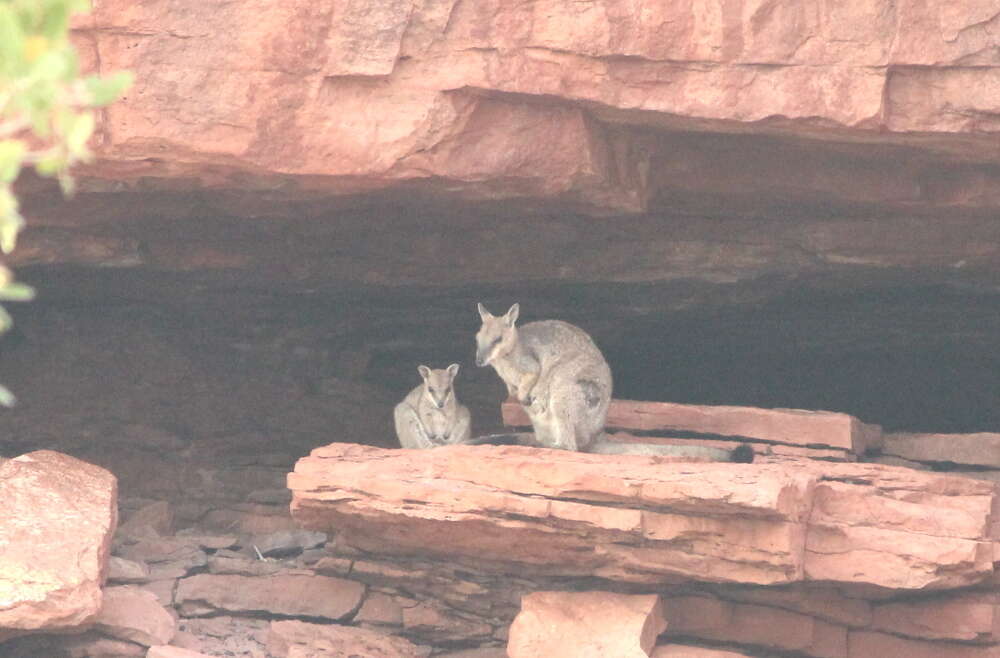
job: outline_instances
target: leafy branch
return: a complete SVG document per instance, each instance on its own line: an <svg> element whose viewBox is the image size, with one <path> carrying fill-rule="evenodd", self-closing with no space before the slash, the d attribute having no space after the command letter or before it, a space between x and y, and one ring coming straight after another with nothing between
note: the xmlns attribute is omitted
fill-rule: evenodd
<svg viewBox="0 0 1000 658"><path fill-rule="evenodd" d="M105 77L80 75L77 54L69 39L70 20L73 15L91 10L89 0L0 0L0 251L7 255L15 248L18 234L25 225L12 185L26 166L30 166L40 175L57 179L64 194L70 195L75 189L70 167L93 158L87 144L96 126L95 110L116 100L131 85L132 75L126 71ZM33 288L16 281L11 271L0 262L0 301L26 301L35 297ZM12 326L11 316L0 305L0 335ZM0 384L0 405L12 406L16 398Z"/></svg>

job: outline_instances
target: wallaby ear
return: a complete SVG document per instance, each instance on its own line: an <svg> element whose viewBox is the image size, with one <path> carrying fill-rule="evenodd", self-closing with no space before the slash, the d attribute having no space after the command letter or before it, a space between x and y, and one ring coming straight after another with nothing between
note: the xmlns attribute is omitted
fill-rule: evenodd
<svg viewBox="0 0 1000 658"><path fill-rule="evenodd" d="M494 317L486 308L482 303L478 303L477 307L481 318L484 322Z"/></svg>
<svg viewBox="0 0 1000 658"><path fill-rule="evenodd" d="M425 380L429 377L430 373L430 369L424 365L419 365L417 369L421 377Z"/></svg>
<svg viewBox="0 0 1000 658"><path fill-rule="evenodd" d="M507 312L504 317L508 326L513 327L518 318L519 314L519 303L514 303Z"/></svg>
<svg viewBox="0 0 1000 658"><path fill-rule="evenodd" d="M460 364L454 363L447 367L447 371L452 379L454 379L460 368Z"/></svg>

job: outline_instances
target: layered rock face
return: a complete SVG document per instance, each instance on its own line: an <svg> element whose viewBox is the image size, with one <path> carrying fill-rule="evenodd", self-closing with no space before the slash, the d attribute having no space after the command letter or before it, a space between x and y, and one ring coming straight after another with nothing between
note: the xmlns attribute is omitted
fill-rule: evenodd
<svg viewBox="0 0 1000 658"><path fill-rule="evenodd" d="M339 652L397 656L478 647L486 657L505 645L525 656L612 642L624 651L655 656L984 657L998 654L997 495L991 482L851 461L872 444L865 425L843 414L796 415L794 431L771 432L790 416L758 409L737 419L718 409L703 419L706 434L754 423L760 464L739 467L477 447L414 455L352 445L320 448L291 474L296 520L332 532L329 541L276 564L263 539L293 527L281 481L296 457L330 441L391 442L389 412L421 361L467 359L476 301L522 304L533 316L567 318L593 332L615 368L616 384L636 399L781 407L807 387L806 408L831 409L911 432L982 432L973 435L886 434L879 461L995 477L996 291L1000 283L998 13L994 1L808 2L757 0L698 3L452 0L186 2L105 0L74 27L84 69L135 71L136 87L101 115L94 163L81 171L80 195L66 203L39 181L20 180L29 227L12 258L57 306L102 301L83 348L64 347L77 326L52 308L18 327L28 351L12 349L22 400L50 400L5 415L6 455L54 443L114 470L132 495L172 501L170 514L130 499L104 610L97 613L93 559L81 557L88 585L50 626L95 622L80 638L13 638L27 657L56 653L172 656L232 651L231 637L281 657ZM497 423L493 374L463 369L462 391L483 427ZM834 303L860 287L875 291L861 307ZM767 301L800 294L796 319ZM821 311L800 300L816 288L826 292ZM129 307L137 302L160 306L141 322ZM897 288L916 301L890 306ZM37 623L32 608L17 628Z"/></svg>
<svg viewBox="0 0 1000 658"><path fill-rule="evenodd" d="M337 444L314 450L289 477L293 516L309 528L344 533L343 542L365 551L434 555L461 563L507 565L523 576L575 576L651 585L694 579L720 583L780 585L807 581L908 590L947 589L984 583L994 574L990 513L995 500L993 483L869 464L826 463L807 460L754 465L669 463L671 459L564 453L520 447L457 447L422 453Z"/></svg>
<svg viewBox="0 0 1000 658"><path fill-rule="evenodd" d="M882 653L987 658L1000 649L1000 604L995 590L998 498L994 483L876 464L831 462L787 457L764 457L751 465L686 463L663 457L601 456L517 447L451 447L428 451L392 451L356 445L333 445L314 450L289 476L293 517L308 527L335 534L327 549L333 556L316 567L376 586L400 588L451 614L427 628L403 616L405 632L477 643L504 638L511 619L508 653L518 657L584 655L598 646L607 655L745 655L741 652L773 651L820 658L862 658ZM738 653L711 653L710 646L728 647ZM584 588L595 590L587 595L566 593Z"/></svg>
<svg viewBox="0 0 1000 658"><path fill-rule="evenodd" d="M993 286L999 277L996 222L998 133L996 7L979 0L945 6L913 0L895 4L750 1L699 4L547 0L525 3L404 0L321 2L263 0L251 3L102 3L76 27L75 37L88 69L135 71L137 86L105 113L96 147L99 158L84 172L83 193L69 206L52 202L52 192L26 193L30 228L16 262L67 262L190 271L239 270L264 282L311 290L335 280L371 284L498 282L532 279L643 281L689 279L717 284L804 273L885 275L888 268L926 271L933 279Z"/></svg>
<svg viewBox="0 0 1000 658"><path fill-rule="evenodd" d="M358 192L426 180L435 191L492 199L507 197L554 198L602 211L643 211L652 197L676 184L679 165L690 178L718 154L681 152L644 134L643 127L718 132L789 133L800 137L891 145L908 144L970 163L995 161L996 140L980 135L997 131L995 29L1000 16L991 3L971 0L946 8L913 0L887 7L859 1L831 7L818 2L661 3L641 8L616 0L579 3L545 0L513 6L497 0L475 3L386 0L379 2L314 3L194 4L184 13L163 2L134 7L104 2L78 29L79 42L94 67L134 69L139 81L126 100L109 108L97 171L120 177L196 178L204 186L244 187L249 183L300 191ZM899 206L991 205L981 176L961 177L934 194L911 172L894 172L866 189L841 192L845 198L876 198ZM843 187L834 179L816 182L817 189ZM842 182L866 178L841 169Z"/></svg>

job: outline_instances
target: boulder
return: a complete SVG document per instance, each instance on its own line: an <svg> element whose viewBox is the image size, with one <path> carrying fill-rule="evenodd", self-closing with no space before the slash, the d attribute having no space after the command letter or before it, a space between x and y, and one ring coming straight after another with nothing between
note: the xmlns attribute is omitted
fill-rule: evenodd
<svg viewBox="0 0 1000 658"><path fill-rule="evenodd" d="M0 640L25 632L73 628L92 621L101 608L101 588L105 580L112 538L117 522L117 483L115 477L104 469L57 452L42 450L0 462L0 553Z"/></svg>

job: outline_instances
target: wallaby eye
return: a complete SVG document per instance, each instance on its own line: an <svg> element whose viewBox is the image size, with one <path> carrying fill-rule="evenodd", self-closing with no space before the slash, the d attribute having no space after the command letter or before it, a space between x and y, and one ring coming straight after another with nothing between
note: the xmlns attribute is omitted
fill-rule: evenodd
<svg viewBox="0 0 1000 658"><path fill-rule="evenodd" d="M495 346L501 342L501 337L497 336L493 341L492 340L491 347Z"/></svg>
<svg viewBox="0 0 1000 658"><path fill-rule="evenodd" d="M433 387L429 387L429 391L431 394L435 394L435 389Z"/></svg>

